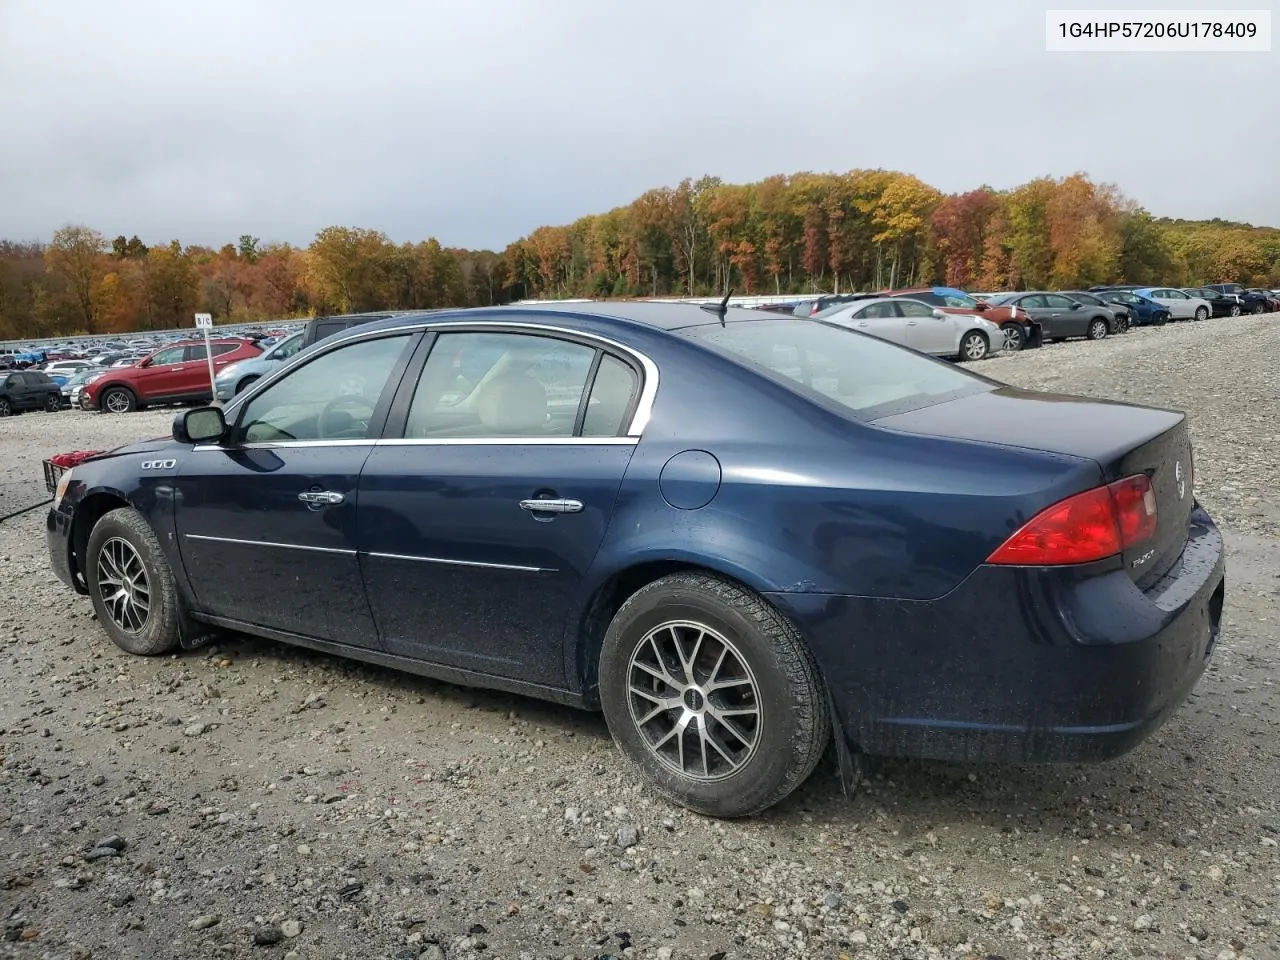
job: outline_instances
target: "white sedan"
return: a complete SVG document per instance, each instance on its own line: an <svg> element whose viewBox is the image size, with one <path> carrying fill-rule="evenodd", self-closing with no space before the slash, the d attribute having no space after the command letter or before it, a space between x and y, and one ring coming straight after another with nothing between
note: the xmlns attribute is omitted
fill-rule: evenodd
<svg viewBox="0 0 1280 960"><path fill-rule="evenodd" d="M859 300L831 307L811 318L833 323L887 340L930 355L977 361L1005 348L1005 334L998 325L978 316L946 313L920 301L898 297Z"/></svg>
<svg viewBox="0 0 1280 960"><path fill-rule="evenodd" d="M1169 309L1171 320L1191 319L1196 320L1204 320L1212 315L1212 305L1205 299L1191 296L1181 290L1170 288L1146 288L1133 291L1138 295L1154 300Z"/></svg>

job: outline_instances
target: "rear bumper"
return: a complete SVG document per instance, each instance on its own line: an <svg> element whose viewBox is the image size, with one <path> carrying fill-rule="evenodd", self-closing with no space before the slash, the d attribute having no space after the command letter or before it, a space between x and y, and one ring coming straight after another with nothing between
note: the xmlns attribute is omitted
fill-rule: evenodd
<svg viewBox="0 0 1280 960"><path fill-rule="evenodd" d="M968 762L1084 762L1110 759L1133 749L1185 701L1206 667L1219 635L1225 587L1225 565L1221 535L1206 512L1196 507L1186 550L1174 568L1154 586L1140 591L1116 560L1080 568L1008 568L984 565L947 596L927 603L812 594L770 594L770 599L795 619L822 667L848 737L867 753Z"/></svg>

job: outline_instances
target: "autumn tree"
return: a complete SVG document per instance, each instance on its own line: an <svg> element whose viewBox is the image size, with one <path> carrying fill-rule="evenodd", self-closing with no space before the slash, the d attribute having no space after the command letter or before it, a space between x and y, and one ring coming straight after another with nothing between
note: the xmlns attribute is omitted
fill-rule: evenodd
<svg viewBox="0 0 1280 960"><path fill-rule="evenodd" d="M101 257L106 247L104 236L97 231L83 225L67 225L55 231L52 241L45 254L48 271L60 277L64 282L79 319L86 333L96 333L96 315L95 292L105 272Z"/></svg>

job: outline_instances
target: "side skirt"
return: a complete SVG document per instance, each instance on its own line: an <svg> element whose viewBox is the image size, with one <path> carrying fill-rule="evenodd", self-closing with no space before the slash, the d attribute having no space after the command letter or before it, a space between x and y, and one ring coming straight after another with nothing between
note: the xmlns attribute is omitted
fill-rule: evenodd
<svg viewBox="0 0 1280 960"><path fill-rule="evenodd" d="M318 639L226 618L193 612L192 618L206 624L342 657L358 660L462 686L495 690L531 697L581 709L590 709L581 694L571 691L390 654L383 651Z"/></svg>

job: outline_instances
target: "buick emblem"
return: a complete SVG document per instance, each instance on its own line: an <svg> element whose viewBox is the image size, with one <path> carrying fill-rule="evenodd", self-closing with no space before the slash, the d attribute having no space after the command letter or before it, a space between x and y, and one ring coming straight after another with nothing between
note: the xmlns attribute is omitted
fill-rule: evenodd
<svg viewBox="0 0 1280 960"><path fill-rule="evenodd" d="M1175 466L1175 479L1178 495L1180 500L1185 498L1186 488L1186 484L1182 464L1179 460Z"/></svg>

